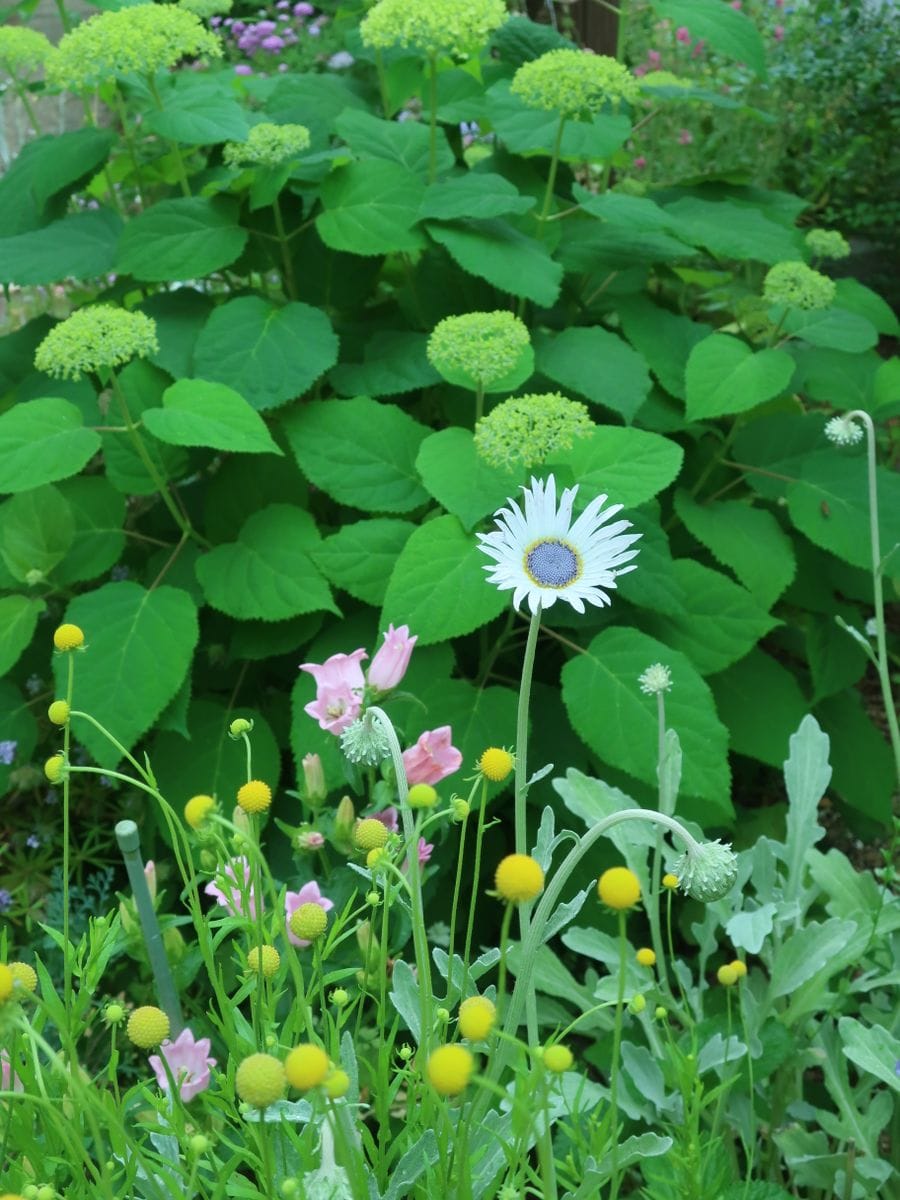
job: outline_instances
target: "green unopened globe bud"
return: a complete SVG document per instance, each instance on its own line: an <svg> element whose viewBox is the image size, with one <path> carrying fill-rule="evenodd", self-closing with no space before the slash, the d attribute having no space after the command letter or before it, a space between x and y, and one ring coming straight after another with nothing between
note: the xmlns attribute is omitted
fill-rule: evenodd
<svg viewBox="0 0 900 1200"><path fill-rule="evenodd" d="M658 1006L655 1008L654 1015L655 1019L661 1021L666 1019L668 1014L666 1008L662 1006Z"/></svg>
<svg viewBox="0 0 900 1200"><path fill-rule="evenodd" d="M369 906L376 907L380 905L381 901L381 896L379 892L372 890L366 894L366 901Z"/></svg>
<svg viewBox="0 0 900 1200"><path fill-rule="evenodd" d="M644 1011L646 1007L646 997L641 993L637 993L632 998L628 1006L628 1011L634 1015L638 1015Z"/></svg>
<svg viewBox="0 0 900 1200"><path fill-rule="evenodd" d="M841 259L849 256L851 249L849 243L838 231L815 228L808 231L805 237L806 244L813 255L819 258Z"/></svg>
<svg viewBox="0 0 900 1200"><path fill-rule="evenodd" d="M349 994L344 988L336 988L331 992L330 997L331 1001L336 1007L341 1008L345 1006L349 1001Z"/></svg>
<svg viewBox="0 0 900 1200"><path fill-rule="evenodd" d="M437 1021L441 1023L447 1023L450 1019L450 1011L444 1007L440 1007L436 1009L435 1014Z"/></svg>
<svg viewBox="0 0 900 1200"><path fill-rule="evenodd" d="M229 736L236 740L242 737L243 734L251 732L254 726L253 721L245 718L237 718L230 723L229 730Z"/></svg>
<svg viewBox="0 0 900 1200"><path fill-rule="evenodd" d="M310 147L310 132L306 127L298 124L277 125L269 122L262 122L251 128L245 142L227 142L222 155L227 166L236 167L242 164L275 167L298 157Z"/></svg>
<svg viewBox="0 0 900 1200"><path fill-rule="evenodd" d="M738 861L730 846L717 840L701 844L695 843L674 863L673 872L678 878L680 888L693 898L706 904L721 899L731 890L737 876Z"/></svg>
<svg viewBox="0 0 900 1200"><path fill-rule="evenodd" d="M465 799L458 797L454 797L451 801L451 809L452 819L456 822L464 822L467 818L470 812L470 805Z"/></svg>
<svg viewBox="0 0 900 1200"><path fill-rule="evenodd" d="M287 1179L282 1182L280 1189L281 1195L288 1200L299 1195L299 1183L294 1179Z"/></svg>
<svg viewBox="0 0 900 1200"><path fill-rule="evenodd" d="M403 1044L398 1051L398 1057L405 1062L409 1062L413 1056L414 1051L413 1051L412 1047L407 1044Z"/></svg>
<svg viewBox="0 0 900 1200"><path fill-rule="evenodd" d="M192 1153L197 1156L203 1155L208 1151L210 1144L208 1138L201 1134L197 1134L192 1137L189 1142L189 1147Z"/></svg>
<svg viewBox="0 0 900 1200"><path fill-rule="evenodd" d="M202 849L200 855L200 865L204 871L214 871L217 865L217 857L213 852L207 849Z"/></svg>
<svg viewBox="0 0 900 1200"><path fill-rule="evenodd" d="M125 1013L124 1007L117 1003L110 1003L104 1011L103 1018L108 1025L117 1025L124 1019Z"/></svg>

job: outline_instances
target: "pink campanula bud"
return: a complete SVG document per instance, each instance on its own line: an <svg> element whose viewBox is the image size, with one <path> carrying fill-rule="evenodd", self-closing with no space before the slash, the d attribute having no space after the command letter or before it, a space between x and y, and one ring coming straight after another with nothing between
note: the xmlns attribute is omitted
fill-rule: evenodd
<svg viewBox="0 0 900 1200"><path fill-rule="evenodd" d="M404 625L395 629L392 623L384 635L384 642L373 658L367 675L368 683L379 692L386 692L397 686L407 671L411 655L417 639L417 635L410 637L408 625Z"/></svg>
<svg viewBox="0 0 900 1200"><path fill-rule="evenodd" d="M423 733L414 746L404 751L402 757L409 785L420 783L435 784L447 776L458 770L462 763L462 753L451 744L451 727L448 725Z"/></svg>
<svg viewBox="0 0 900 1200"><path fill-rule="evenodd" d="M157 893L157 875L154 860L148 860L144 867L144 874L152 902L155 901Z"/></svg>
<svg viewBox="0 0 900 1200"><path fill-rule="evenodd" d="M311 753L304 756L302 763L304 778L306 800L312 807L317 807L327 798L327 789L322 762L318 754Z"/></svg>

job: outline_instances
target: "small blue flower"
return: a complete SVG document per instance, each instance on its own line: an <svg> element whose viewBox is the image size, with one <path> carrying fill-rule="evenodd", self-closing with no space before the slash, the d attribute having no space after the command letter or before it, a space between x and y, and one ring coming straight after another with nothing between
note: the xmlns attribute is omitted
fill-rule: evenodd
<svg viewBox="0 0 900 1200"><path fill-rule="evenodd" d="M6 912L12 907L13 899L11 893L5 889L0 889L0 912Z"/></svg>
<svg viewBox="0 0 900 1200"><path fill-rule="evenodd" d="M40 837L36 834L32 833L26 838L26 846L31 849L36 849L40 847L41 843Z"/></svg>
<svg viewBox="0 0 900 1200"><path fill-rule="evenodd" d="M15 757L17 746L16 740L4 740L0 742L0 764L7 765L11 765Z"/></svg>

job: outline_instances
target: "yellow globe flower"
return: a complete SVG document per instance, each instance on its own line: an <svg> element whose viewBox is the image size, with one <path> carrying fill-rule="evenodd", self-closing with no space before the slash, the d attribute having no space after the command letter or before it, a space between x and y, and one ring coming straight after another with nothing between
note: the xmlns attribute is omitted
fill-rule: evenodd
<svg viewBox="0 0 900 1200"><path fill-rule="evenodd" d="M244 1059L238 1067L235 1078L235 1088L240 1099L257 1108L264 1108L284 1098L287 1082L284 1065L276 1058L265 1053L256 1053Z"/></svg>
<svg viewBox="0 0 900 1200"><path fill-rule="evenodd" d="M740 977L738 972L733 965L728 964L720 967L717 972L717 976L718 982L724 986L729 987L735 985Z"/></svg>
<svg viewBox="0 0 900 1200"><path fill-rule="evenodd" d="M321 905L313 902L308 902L300 905L291 915L289 925L291 932L297 937L311 942L316 940L324 934L327 927L327 913Z"/></svg>
<svg viewBox="0 0 900 1200"><path fill-rule="evenodd" d="M170 1028L169 1018L162 1010L154 1006L143 1006L134 1010L129 1018L126 1028L126 1033L132 1043L143 1049L149 1049L158 1045L169 1036Z"/></svg>
<svg viewBox="0 0 900 1200"><path fill-rule="evenodd" d="M573 1054L567 1046L558 1043L544 1048L542 1058L545 1067L551 1072L561 1074L568 1070L572 1067L574 1060Z"/></svg>
<svg viewBox="0 0 900 1200"><path fill-rule="evenodd" d="M415 809L420 808L431 808L436 804L438 796L436 790L431 785L423 783L418 783L409 788L408 797L408 802L411 808Z"/></svg>
<svg viewBox="0 0 900 1200"><path fill-rule="evenodd" d="M249 951L247 957L248 969L254 974L258 974L261 968L264 977L269 980L276 974L280 965L280 955L276 948L270 945L264 945L260 947L253 946Z"/></svg>
<svg viewBox="0 0 900 1200"><path fill-rule="evenodd" d="M459 1008L458 1024L461 1035L471 1041L479 1041L487 1038L494 1026L496 1019L496 1008L492 1001L483 996L473 996L463 1001Z"/></svg>
<svg viewBox="0 0 900 1200"><path fill-rule="evenodd" d="M65 726L69 719L70 709L68 703L64 700L57 700L52 702L48 709L48 718L54 724L60 726Z"/></svg>
<svg viewBox="0 0 900 1200"><path fill-rule="evenodd" d="M44 766L44 776L52 783L58 783L62 777L63 771L65 764L65 760L62 754L56 754L46 760Z"/></svg>
<svg viewBox="0 0 900 1200"><path fill-rule="evenodd" d="M327 1096L332 1099L336 1099L345 1095L349 1089L350 1083L349 1075L344 1070L338 1069L333 1069L326 1078L323 1085L324 1090Z"/></svg>
<svg viewBox="0 0 900 1200"><path fill-rule="evenodd" d="M475 1065L474 1056L465 1048L458 1045L446 1045L440 1047L431 1054L427 1063L427 1073L432 1086L440 1095L449 1097L459 1095L469 1084Z"/></svg>
<svg viewBox="0 0 900 1200"><path fill-rule="evenodd" d="M33 967L26 963L18 961L14 961L8 964L8 968L12 975L14 983L14 991L17 987L32 993L36 991L38 983L38 977Z"/></svg>
<svg viewBox="0 0 900 1200"><path fill-rule="evenodd" d="M636 960L641 966L652 967L656 964L657 959L655 953L652 949L644 947L639 949L636 953Z"/></svg>
<svg viewBox="0 0 900 1200"><path fill-rule="evenodd" d="M506 779L513 770L515 765L514 756L507 750L495 747L490 747L483 752L478 762L479 770L484 777L493 782L501 782Z"/></svg>
<svg viewBox="0 0 900 1200"><path fill-rule="evenodd" d="M272 793L270 788L264 781L252 780L240 787L237 796L238 805L247 813L254 814L266 811L270 807L272 799Z"/></svg>
<svg viewBox="0 0 900 1200"><path fill-rule="evenodd" d="M662 885L668 890L673 891L679 887L679 880L677 876L671 873L665 873L662 878Z"/></svg>
<svg viewBox="0 0 900 1200"><path fill-rule="evenodd" d="M85 638L81 628L73 624L63 624L56 629L53 636L54 646L61 651L67 651L83 646Z"/></svg>
<svg viewBox="0 0 900 1200"><path fill-rule="evenodd" d="M637 904L641 896L640 884L638 878L630 869L623 867L614 867L605 871L598 881L598 896L609 907L619 911L627 910Z"/></svg>
<svg viewBox="0 0 900 1200"><path fill-rule="evenodd" d="M375 818L367 818L358 822L353 833L353 842L357 849L367 852L374 849L379 849L385 845L388 839L388 831L383 822Z"/></svg>
<svg viewBox="0 0 900 1200"><path fill-rule="evenodd" d="M12 995L14 987L14 977L12 972L7 965L0 963L0 1003L7 1001Z"/></svg>
<svg viewBox="0 0 900 1200"><path fill-rule="evenodd" d="M747 965L741 960L734 960L728 965L734 970L737 975L738 979L744 978L747 974Z"/></svg>
<svg viewBox="0 0 900 1200"><path fill-rule="evenodd" d="M324 1081L329 1072L330 1066L328 1056L321 1047L311 1044L301 1044L290 1051L285 1062L285 1073L291 1086L304 1092L316 1087Z"/></svg>
<svg viewBox="0 0 900 1200"><path fill-rule="evenodd" d="M532 900L544 889L544 872L535 859L528 855L513 854L505 857L498 866L495 875L495 889L504 900L513 903Z"/></svg>
<svg viewBox="0 0 900 1200"><path fill-rule="evenodd" d="M193 797L187 801L184 807L184 814L186 822L195 830L199 829L215 806L215 800L210 796L202 794Z"/></svg>

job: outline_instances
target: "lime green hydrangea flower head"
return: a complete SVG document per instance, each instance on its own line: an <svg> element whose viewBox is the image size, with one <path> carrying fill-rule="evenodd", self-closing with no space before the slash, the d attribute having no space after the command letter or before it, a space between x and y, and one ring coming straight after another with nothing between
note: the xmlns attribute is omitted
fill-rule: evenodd
<svg viewBox="0 0 900 1200"><path fill-rule="evenodd" d="M509 311L477 312L444 318L434 328L427 344L427 356L432 365L450 382L464 385L463 377L488 389L514 369L524 350L530 347L530 335L525 324L510 312Z"/></svg>
<svg viewBox="0 0 900 1200"><path fill-rule="evenodd" d="M811 253L818 258L842 259L848 257L850 253L850 245L839 231L815 228L808 231L805 237L805 242Z"/></svg>
<svg viewBox="0 0 900 1200"><path fill-rule="evenodd" d="M504 0L379 0L362 21L360 32L364 44L374 49L385 49L393 46L410 47L429 55L443 54L463 58L481 49L487 42L492 32L505 22L508 16Z"/></svg>
<svg viewBox="0 0 900 1200"><path fill-rule="evenodd" d="M233 0L178 0L180 7L194 14L203 20L207 20L214 15L224 15L231 11L233 4Z"/></svg>
<svg viewBox="0 0 900 1200"><path fill-rule="evenodd" d="M252 127L245 142L230 142L225 145L223 153L224 161L228 166L236 167L242 164L274 167L300 155L310 147L310 132L305 126L297 124L278 125L270 122L264 122Z"/></svg>
<svg viewBox="0 0 900 1200"><path fill-rule="evenodd" d="M0 74L15 77L24 77L34 73L47 62L54 52L54 48L45 35L36 30L23 26L7 26L0 29Z"/></svg>
<svg viewBox="0 0 900 1200"><path fill-rule="evenodd" d="M205 28L197 15L177 5L149 3L98 14L81 23L61 39L56 54L47 64L48 82L75 91L90 90L109 80L133 73L152 75L159 70L173 67L183 58L220 58L223 52L219 38Z"/></svg>
<svg viewBox="0 0 900 1200"><path fill-rule="evenodd" d="M38 346L35 356L35 368L58 378L79 379L82 374L122 365L134 357L145 357L157 351L156 323L144 314L102 304L80 309L54 327Z"/></svg>
<svg viewBox="0 0 900 1200"><path fill-rule="evenodd" d="M542 463L556 451L569 449L577 438L589 436L595 427L584 404L570 400L558 393L545 393L514 397L501 403L476 423L474 443L477 454L492 466L511 468L520 466L533 467Z"/></svg>
<svg viewBox="0 0 900 1200"><path fill-rule="evenodd" d="M834 281L799 261L789 261L776 264L768 272L764 280L763 295L766 302L772 305L784 305L805 310L815 310L829 307L834 299L836 288Z"/></svg>
<svg viewBox="0 0 900 1200"><path fill-rule="evenodd" d="M586 113L597 114L609 100L616 106L622 99L632 104L640 96L640 82L614 58L574 49L556 49L524 64L517 70L510 89L528 106L558 113L576 119Z"/></svg>

